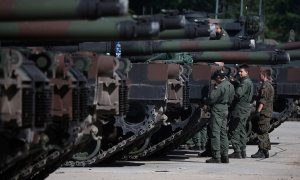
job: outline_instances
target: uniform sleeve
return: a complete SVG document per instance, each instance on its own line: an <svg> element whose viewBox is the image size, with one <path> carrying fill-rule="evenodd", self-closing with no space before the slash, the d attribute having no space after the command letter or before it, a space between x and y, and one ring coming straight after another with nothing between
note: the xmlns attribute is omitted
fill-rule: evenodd
<svg viewBox="0 0 300 180"><path fill-rule="evenodd" d="M229 103L231 104L233 102L235 94L235 90L233 85L231 83L229 86L230 91L229 98Z"/></svg>
<svg viewBox="0 0 300 180"><path fill-rule="evenodd" d="M209 104L215 104L221 95L221 88L217 86L211 91L211 92L209 96Z"/></svg>
<svg viewBox="0 0 300 180"><path fill-rule="evenodd" d="M266 104L267 98L267 87L264 83L264 85L262 85L261 93L259 101L259 103L264 104Z"/></svg>

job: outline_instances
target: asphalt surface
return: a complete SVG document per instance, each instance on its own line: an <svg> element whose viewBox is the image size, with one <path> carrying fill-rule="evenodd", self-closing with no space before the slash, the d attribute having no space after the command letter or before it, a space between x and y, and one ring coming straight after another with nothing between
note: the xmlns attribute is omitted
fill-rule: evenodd
<svg viewBox="0 0 300 180"><path fill-rule="evenodd" d="M206 158L197 158L197 151L185 150L176 150L164 157L145 161L119 161L97 167L87 168L60 168L50 175L46 180L154 180L180 180L184 179L188 180L211 179L230 179L257 180L261 179L266 180L300 180L300 122L293 122L289 121L284 123L272 132L270 136L272 147L270 151L270 158L264 159L256 159L250 158L251 154L255 153L258 149L256 145L251 145L247 146L247 154L248 158L244 159L230 159L230 164L209 164L205 163ZM231 148L229 153L234 152Z"/></svg>

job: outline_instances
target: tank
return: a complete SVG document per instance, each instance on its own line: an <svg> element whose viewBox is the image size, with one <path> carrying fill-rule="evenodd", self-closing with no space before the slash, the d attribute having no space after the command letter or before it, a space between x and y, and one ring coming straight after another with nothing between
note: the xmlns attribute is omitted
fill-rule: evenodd
<svg viewBox="0 0 300 180"><path fill-rule="evenodd" d="M178 53L172 54L162 53L147 59L143 59L139 61L136 58L133 62L133 71L129 72L134 74L129 76L133 93L128 97L144 99L151 99L153 101L158 98L163 102L165 97L169 97L166 95L160 95L153 92L162 92L167 91L163 94L168 94L169 90L162 88L167 86L161 86L150 80L151 75L159 74L157 71L164 66L177 64L181 64L183 68L182 77L183 75L182 89L185 89L184 94L177 94L177 98L188 103L185 105L190 108L185 109L181 106L173 107L166 105L164 114L167 118L160 129L139 149L136 149L123 158L135 159L144 158L155 155L162 155L177 147L182 143L186 142L196 132L209 121L210 114L204 102L205 97L207 97L211 79L213 72L221 67L213 65L211 64L217 60L215 59L196 59L193 57L193 53ZM230 51L228 54L243 53L248 54L243 56L239 56L239 63L247 62L248 63L257 63L266 65L274 63L273 58L279 64L285 64L290 61L288 53L280 51L268 52L259 52L262 54L255 54L258 52L248 52ZM224 56L224 58L217 59L227 64L238 62L234 59ZM187 112L197 106L196 110L201 114L197 117L193 116L195 111ZM234 66L229 68L229 72L233 75L237 72ZM220 56L224 52L212 52L213 57L217 55ZM254 53L254 58L249 58L251 53ZM157 65L152 72L150 67ZM252 130L252 125L249 130L249 137ZM177 85L178 90L181 86ZM210 52L202 52L206 54ZM141 94L145 94L143 98ZM164 103L156 103L160 105ZM194 122L198 120L198 124ZM169 59L164 59L165 56ZM185 117L188 113L188 118ZM150 64L142 63L146 62Z"/></svg>
<svg viewBox="0 0 300 180"><path fill-rule="evenodd" d="M1 89L1 105L0 118L1 122L0 131L1 135L0 142L7 145L1 149L1 178L6 179L14 178L18 179L27 178L29 174L36 172L34 165L40 163L38 157L41 157L45 152L45 148L49 138L44 133L48 125L51 121L51 89L49 80L33 63L29 61L16 49L5 48L1 48L1 75L0 77L1 81L0 85ZM25 161L29 158L34 159L30 162Z"/></svg>
<svg viewBox="0 0 300 180"><path fill-rule="evenodd" d="M28 1L20 0L11 0L3 3L0 8L0 21L21 21L44 20L51 20L84 19L95 19L106 16L119 16L124 15L128 13L128 0L114 0L110 1L106 0L105 1L93 0L68 0L64 1L54 0L50 2L46 1L32 0Z"/></svg>
<svg viewBox="0 0 300 180"><path fill-rule="evenodd" d="M158 127L156 127L160 119L160 115L156 109L155 111L154 106L146 104L143 106L137 106L133 104L128 105L128 88L126 82L128 68L124 67L126 63L126 60L119 60L112 56L98 55L93 52L75 52L72 56L75 65L85 76L88 80L90 88L90 98L92 101L91 110L91 115L95 118L94 125L98 130L97 136L102 138L100 139L94 139L86 146L81 150L73 155L68 161L64 163L64 166L69 167L73 167L92 166L97 164L110 162L126 152L145 138ZM118 68L121 63L124 68Z"/></svg>

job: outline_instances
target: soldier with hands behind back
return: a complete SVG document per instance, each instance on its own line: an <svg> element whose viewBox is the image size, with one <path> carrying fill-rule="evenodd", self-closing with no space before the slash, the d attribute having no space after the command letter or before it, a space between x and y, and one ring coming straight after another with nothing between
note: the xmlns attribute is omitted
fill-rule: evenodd
<svg viewBox="0 0 300 180"><path fill-rule="evenodd" d="M269 156L269 151L271 148L271 146L268 132L270 128L270 123L273 111L273 107L274 89L272 85L271 84L271 70L269 69L265 69L260 72L260 79L262 83L261 84L257 101L255 118L257 121L258 126L257 131L257 135L259 142L258 146L259 150L254 154L250 156L253 158L268 158Z"/></svg>

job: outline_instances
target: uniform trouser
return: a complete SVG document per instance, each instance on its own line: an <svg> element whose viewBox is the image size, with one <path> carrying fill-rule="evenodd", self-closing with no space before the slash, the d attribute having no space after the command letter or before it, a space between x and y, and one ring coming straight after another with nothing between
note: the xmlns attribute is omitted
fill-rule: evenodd
<svg viewBox="0 0 300 180"><path fill-rule="evenodd" d="M196 133L192 138L187 141L187 144L191 145L194 144L196 146L201 147L199 146L204 146L206 144L207 140L207 125L204 125L201 129L201 130Z"/></svg>
<svg viewBox="0 0 300 180"><path fill-rule="evenodd" d="M201 145L200 141L201 137L200 131L198 131L192 138L192 140L195 146L196 146L200 147Z"/></svg>
<svg viewBox="0 0 300 180"><path fill-rule="evenodd" d="M200 142L202 146L205 146L206 143L208 138L207 135L207 125L208 124L204 125L200 131Z"/></svg>
<svg viewBox="0 0 300 180"><path fill-rule="evenodd" d="M258 145L259 149L265 150L269 150L271 149L271 145L269 137L269 133L270 125L271 118L264 115L260 115L258 123L257 136L259 141Z"/></svg>
<svg viewBox="0 0 300 180"><path fill-rule="evenodd" d="M222 110L212 110L211 116L210 129L211 146L212 152L212 157L215 158L219 158L222 156L228 156L228 148L229 144L228 143L227 128L227 124L228 110L224 109Z"/></svg>
<svg viewBox="0 0 300 180"><path fill-rule="evenodd" d="M235 152L237 152L246 151L247 135L246 127L248 119L250 115L250 110L249 108L235 107L235 108L232 112L229 125L229 138L230 136L232 146Z"/></svg>

